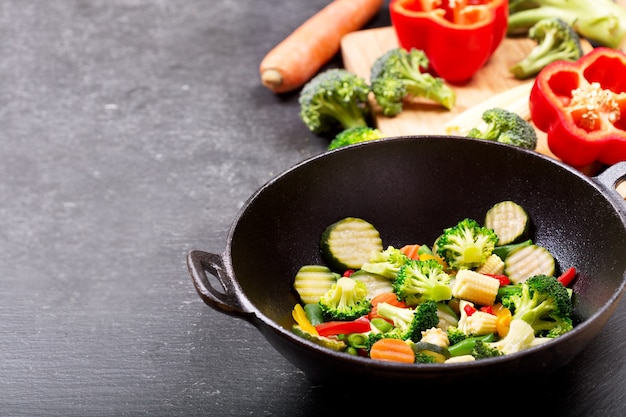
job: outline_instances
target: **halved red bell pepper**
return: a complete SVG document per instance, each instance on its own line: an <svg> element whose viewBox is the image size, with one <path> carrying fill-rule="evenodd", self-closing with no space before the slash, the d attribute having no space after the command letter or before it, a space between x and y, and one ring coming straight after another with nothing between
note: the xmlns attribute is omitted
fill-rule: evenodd
<svg viewBox="0 0 626 417"><path fill-rule="evenodd" d="M450 82L457 83L468 81L488 60L506 35L508 19L508 1L504 0L392 0L390 4L390 17L400 46L408 50L414 48L424 51L430 62L430 69L438 76Z"/></svg>
<svg viewBox="0 0 626 417"><path fill-rule="evenodd" d="M592 163L611 164L626 160L626 55L621 51L604 47L598 47L574 62L559 61L549 64L538 74L530 93L529 106L532 120L537 128L547 133L548 146L554 155L566 163L581 170Z"/></svg>

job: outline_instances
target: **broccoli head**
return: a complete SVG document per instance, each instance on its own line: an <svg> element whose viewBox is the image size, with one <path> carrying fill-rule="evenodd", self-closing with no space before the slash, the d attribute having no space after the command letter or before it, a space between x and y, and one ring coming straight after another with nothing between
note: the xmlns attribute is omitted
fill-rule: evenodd
<svg viewBox="0 0 626 417"><path fill-rule="evenodd" d="M480 226L478 222L472 219L467 218L462 220L452 227L446 228L436 242L436 251L439 256L442 257L451 268L459 269L463 268L470 269L480 266L486 262L487 257L489 257L498 241L496 233L491 229Z"/></svg>
<svg viewBox="0 0 626 417"><path fill-rule="evenodd" d="M408 50L398 47L388 51L376 59L372 65L370 77L371 89L382 111L385 116L394 116L402 112L404 100L408 98L422 97L431 100L449 109L455 106L456 100L456 93L440 77L435 77L424 71L429 66L429 60L422 50L414 49Z"/></svg>
<svg viewBox="0 0 626 417"><path fill-rule="evenodd" d="M516 292L512 291L502 297L502 304L513 312L512 319L520 319L529 324L534 331L535 336L544 337L557 337L567 332L573 328L572 315L572 303L569 290L553 276L541 275L536 275L520 283L521 290Z"/></svg>
<svg viewBox="0 0 626 417"><path fill-rule="evenodd" d="M468 136L474 138L489 140L512 145L527 149L535 150L538 139L534 127L517 113L498 107L486 110L482 115L483 125L469 129Z"/></svg>
<svg viewBox="0 0 626 417"><path fill-rule="evenodd" d="M518 79L525 79L537 74L549 63L560 60L569 61L577 61L583 54L579 36L570 25L563 20L557 17L541 19L529 29L528 37L537 43L525 57L510 68L510 72Z"/></svg>
<svg viewBox="0 0 626 417"><path fill-rule="evenodd" d="M415 305L426 300L441 301L451 299L452 295L451 287L449 286L451 278L444 270L442 265L434 259L424 260L418 260L410 259L399 269L397 279L391 283L399 300L403 300L410 305Z"/></svg>
<svg viewBox="0 0 626 417"><path fill-rule="evenodd" d="M362 264L361 269L367 272L376 274L387 278L393 280L397 279L398 272L401 266L405 264L409 259L401 250L392 246L388 246L387 249L380 252L373 252L368 262Z"/></svg>
<svg viewBox="0 0 626 417"><path fill-rule="evenodd" d="M367 288L363 282L346 277L340 277L325 294L320 297L319 304L321 310L324 316L327 320L353 320L370 312L371 304L369 300Z"/></svg>
<svg viewBox="0 0 626 417"><path fill-rule="evenodd" d="M357 126L342 131L338 134L335 137L330 143L327 150L332 150L337 148L354 144L366 141L380 139L386 136L379 129L366 126Z"/></svg>
<svg viewBox="0 0 626 417"><path fill-rule="evenodd" d="M363 78L342 68L335 68L319 73L303 86L299 96L300 112L300 118L312 133L321 133L333 131L340 131L358 126L368 126L368 117L370 110L368 98L370 87Z"/></svg>
<svg viewBox="0 0 626 417"><path fill-rule="evenodd" d="M384 334L391 337L405 340L409 339L415 342L420 341L422 336L422 332L437 326L439 319L437 313L437 302L428 300L413 308L398 307L384 302L377 304L377 313L382 317L393 322L395 328Z"/></svg>

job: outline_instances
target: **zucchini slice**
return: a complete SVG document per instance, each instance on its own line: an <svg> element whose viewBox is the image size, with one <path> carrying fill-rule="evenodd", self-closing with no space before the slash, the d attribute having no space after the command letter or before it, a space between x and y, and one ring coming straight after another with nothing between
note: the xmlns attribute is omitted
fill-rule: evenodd
<svg viewBox="0 0 626 417"><path fill-rule="evenodd" d="M505 260L505 267L504 272L513 283L520 283L533 276L538 275L545 275L552 276L555 271L555 260L552 254L545 248L535 244L522 247L515 250L508 255Z"/></svg>
<svg viewBox="0 0 626 417"><path fill-rule="evenodd" d="M322 234L320 243L321 253L324 259L332 270L342 272L349 269L360 269L364 262L368 262L372 252L377 251L383 251L382 240L378 231L373 225L363 219L352 217L347 217L327 227Z"/></svg>
<svg viewBox="0 0 626 417"><path fill-rule="evenodd" d="M300 296L303 303L308 304L318 303L320 297L328 291L340 276L336 273L334 273L327 267L323 265L303 265L298 271L295 277L293 286Z"/></svg>
<svg viewBox="0 0 626 417"><path fill-rule="evenodd" d="M391 280L383 276L360 269L349 276L358 281L362 281L368 289L368 294L367 296L370 300L376 296L382 293L393 292L393 286Z"/></svg>
<svg viewBox="0 0 626 417"><path fill-rule="evenodd" d="M415 353L422 353L426 355L434 357L436 363L441 363L445 362L445 360L450 358L450 354L447 348L431 343L427 342L419 342L412 344L412 348Z"/></svg>
<svg viewBox="0 0 626 417"><path fill-rule="evenodd" d="M520 241L527 236L530 226L530 219L524 208L515 202L507 200L495 204L488 210L485 216L485 228L493 229L499 239L498 245L504 245Z"/></svg>

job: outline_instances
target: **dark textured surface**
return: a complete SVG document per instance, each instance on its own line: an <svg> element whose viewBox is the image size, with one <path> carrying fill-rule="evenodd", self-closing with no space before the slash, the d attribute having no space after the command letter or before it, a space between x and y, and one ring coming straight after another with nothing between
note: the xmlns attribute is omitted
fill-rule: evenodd
<svg viewBox="0 0 626 417"><path fill-rule="evenodd" d="M377 409L372 403L394 401L367 393L362 398L311 384L302 373L280 356L251 325L208 308L196 294L186 269L185 255L194 248L220 253L224 248L229 226L244 202L262 184L288 167L322 151L328 142L309 134L298 119L297 95L277 97L260 85L257 66L266 52L327 1L139 0L1 0L0 5L0 239L0 415L13 416L301 416L336 415L345 410ZM622 302L600 336L570 364L539 386L542 396L560 416L622 416L625 412L623 340L626 336L626 303ZM516 410L536 410L521 392L510 392ZM490 394L465 404L472 409L487 410ZM504 395L507 376L492 385L493 396ZM384 11L373 24L389 23ZM422 409L407 401L406 410ZM536 399L536 385L527 388ZM460 396L450 391L450 401Z"/></svg>

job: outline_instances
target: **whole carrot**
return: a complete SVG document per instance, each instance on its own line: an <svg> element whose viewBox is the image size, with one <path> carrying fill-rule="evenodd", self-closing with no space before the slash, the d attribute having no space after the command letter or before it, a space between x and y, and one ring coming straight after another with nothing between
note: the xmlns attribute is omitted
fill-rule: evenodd
<svg viewBox="0 0 626 417"><path fill-rule="evenodd" d="M312 78L315 73L339 51L341 39L345 34L358 30L366 24L382 7L383 0L334 0L321 10L306 21L275 47L265 56L260 65L260 74L262 83L276 94L291 91L300 87Z"/></svg>

